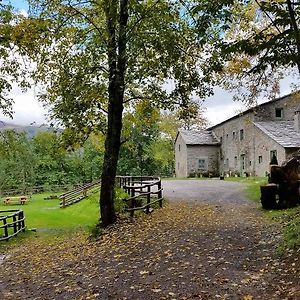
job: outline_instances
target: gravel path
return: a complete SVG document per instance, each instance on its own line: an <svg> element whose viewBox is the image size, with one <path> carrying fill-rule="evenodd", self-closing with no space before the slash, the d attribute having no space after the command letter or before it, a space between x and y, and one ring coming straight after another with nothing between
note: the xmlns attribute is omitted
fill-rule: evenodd
<svg viewBox="0 0 300 300"><path fill-rule="evenodd" d="M229 205L248 205L252 204L245 196L242 191L245 187L245 184L237 182L230 182L218 180L167 180L163 181L164 197L171 201L196 201L200 203L216 204Z"/></svg>

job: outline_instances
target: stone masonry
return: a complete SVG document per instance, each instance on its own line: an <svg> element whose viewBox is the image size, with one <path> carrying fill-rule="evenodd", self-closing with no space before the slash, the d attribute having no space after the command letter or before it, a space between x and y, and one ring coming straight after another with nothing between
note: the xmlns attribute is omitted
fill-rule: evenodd
<svg viewBox="0 0 300 300"><path fill-rule="evenodd" d="M261 104L212 127L208 128L205 132L210 134L215 140L211 139L211 144L207 143L207 138L202 142L200 133L197 139L191 130L189 135L186 131L183 135L179 130L175 143L176 177L186 177L195 172L208 172L243 176L248 175L265 176L269 171L269 166L272 155L276 156L279 164L291 157L294 153L300 149L300 113L300 94L296 93ZM195 141L191 146L191 140Z"/></svg>

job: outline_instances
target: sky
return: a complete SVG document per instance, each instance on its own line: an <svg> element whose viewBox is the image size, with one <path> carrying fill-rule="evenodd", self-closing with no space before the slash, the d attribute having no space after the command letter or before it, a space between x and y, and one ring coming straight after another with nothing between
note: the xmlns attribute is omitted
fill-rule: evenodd
<svg viewBox="0 0 300 300"><path fill-rule="evenodd" d="M14 86L10 94L14 101L15 102L13 106L14 113L13 120L4 116L0 112L0 120L16 124L24 125L28 125L34 122L39 125L49 123L46 116L47 111L37 100L34 89L32 89L24 93L16 86ZM235 115L242 110L246 109L242 103L233 101L232 99L233 95L225 91L220 88L216 88L213 96L208 98L204 102L204 106L205 110L204 115L208 120L210 125L215 125ZM2 3L10 3L22 12L26 12L29 8L25 0L3 0ZM289 83L290 83L288 79L281 82L281 92L280 96L286 95L290 92ZM264 102L262 98L261 102Z"/></svg>

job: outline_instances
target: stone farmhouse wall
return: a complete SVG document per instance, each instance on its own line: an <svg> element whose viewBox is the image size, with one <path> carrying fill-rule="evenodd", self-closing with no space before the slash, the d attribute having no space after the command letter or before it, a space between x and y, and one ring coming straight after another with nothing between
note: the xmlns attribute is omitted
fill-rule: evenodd
<svg viewBox="0 0 300 300"><path fill-rule="evenodd" d="M200 145L202 146L194 145L188 145L187 148L187 175L189 175L193 173L210 173L214 175L217 175L219 171L218 160L219 162L219 145L214 146L212 145ZM199 159L205 159L206 163L206 170L200 170L198 169L198 165Z"/></svg>
<svg viewBox="0 0 300 300"><path fill-rule="evenodd" d="M180 177L179 178L183 177L187 177L188 173L187 166L187 146L184 141L181 135L179 134L176 141L175 146L175 163L176 163L175 167L175 171L176 177Z"/></svg>
<svg viewBox="0 0 300 300"><path fill-rule="evenodd" d="M175 145L175 163L176 161L175 170L176 177L182 178L187 177L192 174L203 173L211 173L215 175L218 174L219 170L218 164L219 160L219 145L186 145L185 142L180 133L179 132ZM206 162L206 170L202 170L200 171L198 167L199 159L204 159Z"/></svg>
<svg viewBox="0 0 300 300"><path fill-rule="evenodd" d="M287 157L285 148L280 145L261 131L258 127L254 127L254 132L253 139L255 147L254 148L254 154L255 160L253 160L253 167L255 171L255 175L260 176L264 176L270 172L270 164L271 156L270 151L276 151L277 155L277 160L280 165L285 161Z"/></svg>
<svg viewBox="0 0 300 300"><path fill-rule="evenodd" d="M246 174L256 176L265 176L269 170L269 166L271 159L271 151L276 151L278 163L280 164L291 156L299 149L285 148L273 140L266 134L253 124L253 122L266 121L294 121L295 111L300 111L300 101L299 96L290 95L269 102L247 111L241 114L209 128L220 142L221 146L217 145L213 146L203 145L186 145L180 134L179 134L175 144L176 177L186 177L192 172L198 173L198 165L199 159L204 159L207 163L207 170L212 173L228 174L232 176L236 174L243 176Z"/></svg>
<svg viewBox="0 0 300 300"><path fill-rule="evenodd" d="M291 121L294 119L295 111L299 110L300 109L299 100L299 94L298 96L288 95L290 96L283 97L274 101L271 101L258 107L254 112L255 116L255 121L278 121L282 120ZM277 109L282 109L283 113L282 117L276 117L275 110Z"/></svg>
<svg viewBox="0 0 300 300"><path fill-rule="evenodd" d="M278 162L280 164L289 157L296 149L285 149L253 125L254 121L293 121L295 112L300 109L299 97L297 100L294 96L282 98L262 105L239 116L230 119L210 128L221 142L221 149L219 159L220 172L231 175L237 174L244 175L247 173L250 175L264 176L269 170L270 156L270 151L276 150ZM276 110L282 109L281 117L276 116Z"/></svg>
<svg viewBox="0 0 300 300"><path fill-rule="evenodd" d="M253 155L253 123L254 117L253 113L249 113L248 115L243 115L238 118L233 119L213 129L214 133L221 142L221 148L219 160L220 172L232 175L237 174L243 174L246 172L253 174L253 166L252 162L254 158Z"/></svg>

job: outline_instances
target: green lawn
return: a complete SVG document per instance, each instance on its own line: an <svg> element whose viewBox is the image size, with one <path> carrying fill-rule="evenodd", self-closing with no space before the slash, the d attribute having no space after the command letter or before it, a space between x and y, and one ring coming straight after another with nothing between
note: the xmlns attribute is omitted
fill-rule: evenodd
<svg viewBox="0 0 300 300"><path fill-rule="evenodd" d="M13 209L21 209L25 212L26 221L25 219L26 229L36 229L36 233L27 230L25 234L23 233L18 234L17 238L13 238L8 242L0 242L0 249L9 245L17 243L23 239L33 235L46 238L50 235L62 235L74 230L86 230L84 231L94 228L99 218L99 192L92 194L87 198L77 203L63 209L59 207L59 199L47 200L43 199L51 195L49 193L37 194L33 195L29 202L24 205L4 205L1 198L0 210Z"/></svg>
<svg viewBox="0 0 300 300"><path fill-rule="evenodd" d="M94 193L87 198L77 203L63 209L59 207L59 199L47 200L43 199L51 195L49 193L32 195L32 197L28 203L24 205L4 205L1 200L0 210L11 209L23 209L26 217L26 224L27 228L35 228L39 231L44 231L48 229L72 229L79 226L84 227L90 226L96 223L99 216L98 193Z"/></svg>

